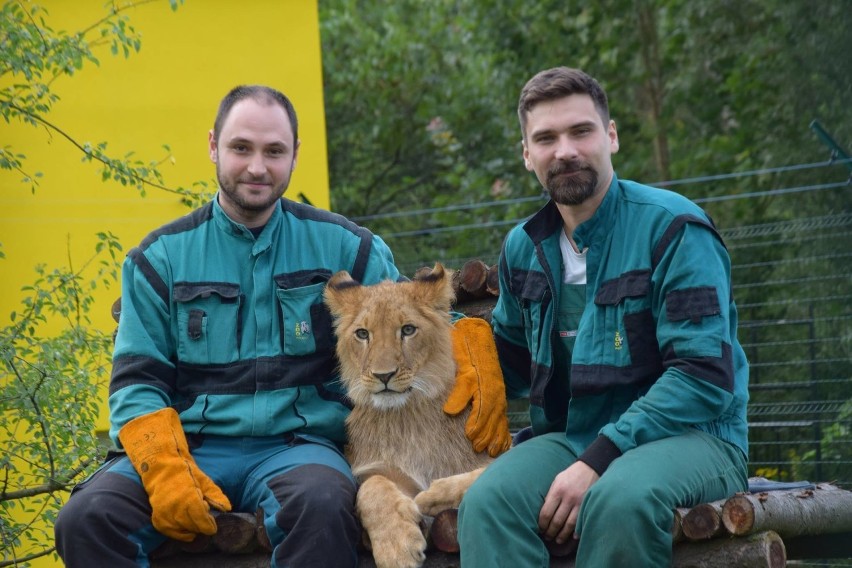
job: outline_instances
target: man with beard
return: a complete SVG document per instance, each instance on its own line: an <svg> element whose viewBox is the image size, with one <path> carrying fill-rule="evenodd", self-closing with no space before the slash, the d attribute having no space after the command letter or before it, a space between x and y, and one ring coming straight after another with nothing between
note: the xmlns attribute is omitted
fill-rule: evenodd
<svg viewBox="0 0 852 568"><path fill-rule="evenodd" d="M285 95L265 86L239 86L224 97L209 136L209 154L216 167L219 191L214 201L153 232L128 254L122 273L122 310L114 353L109 402L112 441L124 452L113 454L99 471L76 487L55 526L57 551L69 568L147 566L149 554L169 537L186 542L217 530L211 510L257 512L273 547L271 566L355 567L360 531L354 512L355 480L343 456L344 422L350 408L336 373L331 316L322 303L323 288L331 275L345 269L364 285L401 278L388 248L379 237L337 215L283 198L296 164L299 146L296 113ZM458 414L469 402L474 405L467 431L477 451L502 452L510 445L503 384L495 356L488 360L486 341L493 341L490 330L461 319L454 326L455 343L486 349L467 353L446 411Z"/></svg>
<svg viewBox="0 0 852 568"><path fill-rule="evenodd" d="M620 149L615 123L610 119L606 95L598 83L582 71L561 67L539 72L522 89L518 108L526 169L533 172L552 198L537 214L511 231L504 242L499 265L500 291L492 322L509 397L530 397L531 430L527 439L496 460L465 495L458 515L462 566L466 568L501 566L548 566L548 549L577 550L576 564L585 568L655 567L671 565L673 508L721 499L747 488L747 361L736 336L737 313L732 296L729 256L709 217L681 195L617 178L610 159Z"/></svg>

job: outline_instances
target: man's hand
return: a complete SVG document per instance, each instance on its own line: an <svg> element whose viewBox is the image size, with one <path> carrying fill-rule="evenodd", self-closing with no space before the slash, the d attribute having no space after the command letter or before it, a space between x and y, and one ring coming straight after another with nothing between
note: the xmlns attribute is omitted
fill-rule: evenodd
<svg viewBox="0 0 852 568"><path fill-rule="evenodd" d="M539 527L543 540L554 540L559 544L566 542L573 534L577 523L580 507L586 492L599 478L598 474L584 462L578 461L556 476L547 494L539 516Z"/></svg>
<svg viewBox="0 0 852 568"><path fill-rule="evenodd" d="M482 318L463 318L455 323L452 333L454 356L457 366L456 384L443 408L446 414L457 415L470 405L471 412L467 421L465 433L472 443L476 452L487 451L492 458L510 449L512 441L508 426L507 407L504 382L490 325Z"/></svg>
<svg viewBox="0 0 852 568"><path fill-rule="evenodd" d="M149 497L152 510L152 523L157 531L176 540L192 542L198 534L212 535L216 533L217 525L210 511L211 507L221 511L230 511L231 504L223 492L197 465L191 454L177 412L171 408L166 408L138 417L125 425L119 432L119 438L136 470Z"/></svg>

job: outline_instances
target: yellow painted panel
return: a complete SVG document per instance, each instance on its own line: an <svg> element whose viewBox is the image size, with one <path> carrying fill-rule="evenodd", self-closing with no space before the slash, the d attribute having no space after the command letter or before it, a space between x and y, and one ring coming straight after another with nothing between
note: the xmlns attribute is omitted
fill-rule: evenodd
<svg viewBox="0 0 852 568"><path fill-rule="evenodd" d="M188 0L174 13L166 0L138 4L125 12L132 26L142 33L142 49L128 58L112 56L106 44L95 49L101 66L88 65L74 76L61 78L50 86L61 98L47 118L80 143L108 142L107 153L118 158L132 150L135 157L149 163L168 157L162 145L170 146L172 159L161 166L167 187L188 186L201 179L213 183L215 170L207 154L207 134L212 125L219 100L237 84L264 83L279 89L290 97L298 113L301 144L299 161L287 196L298 200L300 193L316 206L329 208L328 182L317 0ZM98 164L81 162L82 153L60 135L43 128L0 122L0 143L28 156L23 169L31 174L39 170L44 176L34 194L18 172L0 171L0 242L7 258L0 261L0 315L7 323L11 311L20 309L21 287L34 280L33 268L38 262L53 266L82 265L92 254L97 232L110 231L119 237L125 251L138 244L149 231L189 211L172 193L148 188L146 197L115 182L101 183ZM32 3L48 8L47 22L53 29L75 32L105 16L104 0L41 0ZM97 293L93 320L98 327L110 333L114 327L108 311L120 291L118 284ZM53 566L59 563L40 559L33 566ZM106 428L106 412L102 412L99 429Z"/></svg>

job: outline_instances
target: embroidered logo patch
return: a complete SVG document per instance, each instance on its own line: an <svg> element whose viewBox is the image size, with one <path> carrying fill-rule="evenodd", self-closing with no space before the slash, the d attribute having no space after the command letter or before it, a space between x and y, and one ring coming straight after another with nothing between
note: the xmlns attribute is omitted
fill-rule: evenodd
<svg viewBox="0 0 852 568"><path fill-rule="evenodd" d="M310 336L310 326L307 321L296 322L295 329L295 335L297 339L306 339L309 334Z"/></svg>
<svg viewBox="0 0 852 568"><path fill-rule="evenodd" d="M621 335L618 330L616 330L614 338L614 346L615 350L621 350L621 349L623 345L623 339Z"/></svg>

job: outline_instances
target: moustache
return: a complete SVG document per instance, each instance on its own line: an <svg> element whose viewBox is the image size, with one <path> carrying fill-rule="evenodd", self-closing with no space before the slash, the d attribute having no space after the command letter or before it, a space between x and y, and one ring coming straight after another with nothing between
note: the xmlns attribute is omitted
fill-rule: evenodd
<svg viewBox="0 0 852 568"><path fill-rule="evenodd" d="M592 169L588 163L580 160L571 160L567 161L558 162L551 167L547 173L551 176L555 176L567 173L575 173L584 170L588 170Z"/></svg>

